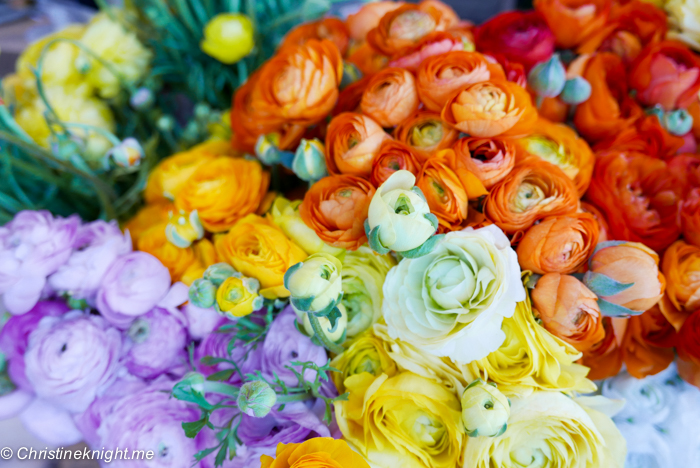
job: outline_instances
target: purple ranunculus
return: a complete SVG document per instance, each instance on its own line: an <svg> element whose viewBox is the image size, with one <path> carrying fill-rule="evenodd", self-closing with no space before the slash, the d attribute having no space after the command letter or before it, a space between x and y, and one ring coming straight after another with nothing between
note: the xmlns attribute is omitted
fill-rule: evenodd
<svg viewBox="0 0 700 468"><path fill-rule="evenodd" d="M0 331L0 351L4 354L7 361L7 371L10 378L17 387L28 391L32 391L32 386L27 380L25 373L25 364L24 355L28 345L30 335L37 327L42 318L49 316L55 317L70 311L69 307L62 301L40 301L27 313L10 317Z"/></svg>
<svg viewBox="0 0 700 468"><path fill-rule="evenodd" d="M275 372L285 384L294 385L299 381L293 372L284 366L289 366L292 361L313 362L319 366L327 363L327 355L324 348L313 344L310 338L298 331L295 325L296 316L292 308L289 306L276 317L269 330L262 346L261 369L264 375L272 376ZM304 375L308 379L313 379L313 375ZM310 369L306 374L313 373Z"/></svg>
<svg viewBox="0 0 700 468"><path fill-rule="evenodd" d="M107 270L117 258L131 251L131 241L129 235L121 232L115 222L96 221L80 227L75 244L78 250L74 251L66 263L58 268L56 272L49 277L49 284L55 291L66 292L78 299L85 299L92 302L95 294L98 289Z"/></svg>
<svg viewBox="0 0 700 468"><path fill-rule="evenodd" d="M211 365L205 365L200 362L203 357L222 358L236 362L242 374L251 373L261 368L260 356L261 358L260 345L256 348L246 345L241 342L237 342L229 354L228 348L230 341L235 338L235 332L222 332L218 330L220 326L234 323L227 319L221 319L215 330L205 337L197 347L195 351L195 360L198 371L207 376L220 371L234 368L231 364L224 362ZM237 384L241 383L242 379L238 372L234 372L229 380L230 383Z"/></svg>
<svg viewBox="0 0 700 468"><path fill-rule="evenodd" d="M164 373L174 371L187 364L187 354L185 349L187 342L187 334L184 327L184 317L179 317L164 309L156 308L135 320L126 333L126 341L129 348L124 360L125 367L132 374L146 379L154 378Z"/></svg>
<svg viewBox="0 0 700 468"><path fill-rule="evenodd" d="M111 382L119 365L119 360L122 349L122 341L120 333L99 316L86 314L80 311L72 311L60 317L46 317L40 321L38 327L30 334L25 356L25 374L35 393L48 402L72 412L83 412L100 392Z"/></svg>
<svg viewBox="0 0 700 468"><path fill-rule="evenodd" d="M205 309L197 307L188 302L183 308L183 312L187 318L188 325L187 326L190 337L196 340L201 340L211 333L217 326L221 320L221 315L212 308Z"/></svg>
<svg viewBox="0 0 700 468"><path fill-rule="evenodd" d="M66 218L54 218L48 211L22 211L15 216L13 220L0 229L0 294L5 307L12 314L22 314L30 310L39 300L46 284L46 277L55 271L67 261L72 251L80 223L78 216Z"/></svg>
<svg viewBox="0 0 700 468"><path fill-rule="evenodd" d="M81 441L83 437L81 433L76 426L70 413L64 409L56 406L44 400L38 398L33 401L19 416L25 428L36 437L48 444L56 446L61 445L71 445Z"/></svg>
<svg viewBox="0 0 700 468"><path fill-rule="evenodd" d="M154 308L168 293L171 283L169 271L158 259L148 253L137 251L125 255L117 259L106 272L96 296L96 308L109 322L122 329L128 328L133 320Z"/></svg>

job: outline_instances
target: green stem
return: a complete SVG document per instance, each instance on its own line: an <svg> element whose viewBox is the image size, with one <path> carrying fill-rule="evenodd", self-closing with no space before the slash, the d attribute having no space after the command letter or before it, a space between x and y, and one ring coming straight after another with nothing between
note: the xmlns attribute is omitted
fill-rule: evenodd
<svg viewBox="0 0 700 468"><path fill-rule="evenodd" d="M240 391L239 388L226 383L211 381L204 381L204 393L215 393L229 396L233 398L237 398Z"/></svg>
<svg viewBox="0 0 700 468"><path fill-rule="evenodd" d="M94 132L99 134L103 136L110 141L111 145L118 146L122 141L111 132L105 129L87 124L64 122L61 124L65 127L70 127L77 128L85 130L89 132Z"/></svg>
<svg viewBox="0 0 700 468"><path fill-rule="evenodd" d="M323 344L325 348L332 352L336 354L340 354L344 352L344 348L330 340L324 332L318 319L312 312L306 312L309 319L315 334L316 338Z"/></svg>
<svg viewBox="0 0 700 468"><path fill-rule="evenodd" d="M302 393L297 393L282 395L278 395L276 402L278 404L283 404L291 402L300 401L310 400L315 398L313 394L309 392L304 392Z"/></svg>

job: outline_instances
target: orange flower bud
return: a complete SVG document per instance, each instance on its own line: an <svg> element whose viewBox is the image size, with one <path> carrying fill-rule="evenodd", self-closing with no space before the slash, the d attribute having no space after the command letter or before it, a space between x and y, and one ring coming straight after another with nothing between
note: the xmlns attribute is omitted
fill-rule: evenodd
<svg viewBox="0 0 700 468"><path fill-rule="evenodd" d="M580 281L572 276L555 273L549 273L540 278L531 294L534 309L542 321L543 326L551 333L570 344L580 351L586 351L605 338L605 332L603 326L603 320L597 302L597 296Z"/></svg>
<svg viewBox="0 0 700 468"><path fill-rule="evenodd" d="M501 80L493 80L485 82L468 85L449 99L442 110L442 119L459 130L472 136L481 137L507 136L511 137L525 135L531 131L537 119L537 112L532 103L530 95L525 89L513 82Z"/></svg>
<svg viewBox="0 0 700 468"><path fill-rule="evenodd" d="M370 181L375 187L379 187L395 172L399 170L406 170L416 175L419 173L421 164L411 148L400 142L386 139L380 148L372 163L372 169Z"/></svg>
<svg viewBox="0 0 700 468"><path fill-rule="evenodd" d="M372 162L380 147L385 140L392 139L389 135L385 133L381 126L369 117L355 113L342 113L332 119L328 129L326 140L326 165L330 174L351 174L365 176L369 176L372 168Z"/></svg>
<svg viewBox="0 0 700 468"><path fill-rule="evenodd" d="M667 281L666 291L659 305L663 313L676 330L680 330L683 323L692 312L700 308L700 248L680 240L672 244L664 253L661 269Z"/></svg>
<svg viewBox="0 0 700 468"><path fill-rule="evenodd" d="M384 1L378 1L363 4L361 8L355 13L348 16L346 21L346 25L349 31L351 38L359 42L364 41L369 31L377 27L383 16L392 11L404 5L404 2Z"/></svg>
<svg viewBox="0 0 700 468"><path fill-rule="evenodd" d="M364 222L367 217L370 202L375 192L375 188L365 179L351 175L335 175L324 178L313 184L307 192L299 209L300 215L305 224L316 232L320 239L331 246L355 250L367 241L364 229Z"/></svg>
<svg viewBox="0 0 700 468"><path fill-rule="evenodd" d="M586 263L596 246L599 232L598 224L593 216L586 213L572 213L567 215L547 217L526 231L517 248L518 259L523 270L530 270L539 274L554 273L569 274L580 270Z"/></svg>
<svg viewBox="0 0 700 468"><path fill-rule="evenodd" d="M451 147L458 137L458 132L445 124L440 118L440 114L424 110L419 110L400 123L394 130L394 138L403 143L411 147L422 160L426 160L434 152Z"/></svg>
<svg viewBox="0 0 700 468"><path fill-rule="evenodd" d="M291 47L304 45L309 39L321 40L325 39L334 43L343 56L347 50L349 42L349 31L345 23L338 18L332 17L328 17L316 21L302 24L296 27L287 33L279 47L281 49L287 47Z"/></svg>
<svg viewBox="0 0 700 468"><path fill-rule="evenodd" d="M576 47L593 34L598 31L605 25L609 15L612 2L611 0L589 0L585 2L578 0L535 0L534 7L544 16L545 20L554 34L557 46L563 49L567 49Z"/></svg>
<svg viewBox="0 0 700 468"><path fill-rule="evenodd" d="M399 68L386 68L373 76L369 81L364 91L360 106L363 112L371 117L383 127L391 127L395 126L407 118L416 111L419 105L418 95L416 89L415 79L409 71Z"/></svg>
<svg viewBox="0 0 700 468"><path fill-rule="evenodd" d="M417 73L417 88L420 99L427 108L436 112L440 112L450 97L458 90L468 85L493 80L505 80L505 75L501 66L491 61L481 54L475 52L454 51L439 55L435 55L424 60L419 67Z"/></svg>
<svg viewBox="0 0 700 468"><path fill-rule="evenodd" d="M679 217L680 221L680 225L684 238L690 243L696 246L700 247L700 189L695 189L690 192L688 197L680 203Z"/></svg>

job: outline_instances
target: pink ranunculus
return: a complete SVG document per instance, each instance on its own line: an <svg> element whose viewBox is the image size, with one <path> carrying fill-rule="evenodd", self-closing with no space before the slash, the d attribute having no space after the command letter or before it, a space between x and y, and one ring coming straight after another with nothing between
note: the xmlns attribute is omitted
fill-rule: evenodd
<svg viewBox="0 0 700 468"><path fill-rule="evenodd" d="M395 67L404 68L413 71L417 70L420 64L427 58L432 56L439 55L453 51L457 51L464 50L464 46L460 39L444 32L438 32L429 35L425 38L416 46L402 52L398 57L394 57L387 65L389 67Z"/></svg>

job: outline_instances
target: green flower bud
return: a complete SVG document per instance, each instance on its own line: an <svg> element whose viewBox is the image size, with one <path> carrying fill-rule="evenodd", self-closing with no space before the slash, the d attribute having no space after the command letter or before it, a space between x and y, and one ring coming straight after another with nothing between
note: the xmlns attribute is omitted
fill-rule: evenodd
<svg viewBox="0 0 700 468"><path fill-rule="evenodd" d="M693 117L684 109L679 109L665 113L662 123L665 128L672 134L678 136L682 136L688 133L692 129L693 123Z"/></svg>
<svg viewBox="0 0 700 468"><path fill-rule="evenodd" d="M216 293L217 287L208 280L201 278L193 282L189 289L188 296L191 303L197 307L204 308L209 308L213 306L216 301Z"/></svg>
<svg viewBox="0 0 700 468"><path fill-rule="evenodd" d="M497 437L505 432L510 414L510 402L507 397L496 388L495 384L485 382L478 378L466 388L462 396L462 420L468 435L474 437L478 436Z"/></svg>
<svg viewBox="0 0 700 468"><path fill-rule="evenodd" d="M556 97L561 93L565 85L566 77L566 72L563 65L560 60L558 54L553 54L551 58L547 61L538 63L535 67L533 67L528 75L528 84L539 96L546 97Z"/></svg>
<svg viewBox="0 0 700 468"><path fill-rule="evenodd" d="M194 111L194 115L196 119L201 120L205 120L208 118L210 111L211 113L211 108L208 104L204 103L199 103L195 105Z"/></svg>
<svg viewBox="0 0 700 468"><path fill-rule="evenodd" d="M156 122L156 125L158 129L164 132L168 132L173 130L175 126L175 121L173 117L169 115L160 116Z"/></svg>
<svg viewBox="0 0 700 468"><path fill-rule="evenodd" d="M134 167L138 165L144 156L144 150L138 141L134 138L128 137L122 141L119 145L114 146L108 153L108 158L112 159L116 166L127 168Z"/></svg>
<svg viewBox="0 0 700 468"><path fill-rule="evenodd" d="M241 388L237 400L238 408L247 415L259 418L265 417L269 413L276 402L277 396L275 392L266 382L257 380L245 383Z"/></svg>
<svg viewBox="0 0 700 468"><path fill-rule="evenodd" d="M203 274L203 278L209 281L213 284L218 287L228 278L236 274L237 272L232 266L226 263L218 263L208 267Z"/></svg>
<svg viewBox="0 0 700 468"><path fill-rule="evenodd" d="M323 143L316 139L310 140L302 139L295 153L292 163L292 169L297 176L304 181L310 182L318 180L328 175L325 160L325 149Z"/></svg>
<svg viewBox="0 0 700 468"><path fill-rule="evenodd" d="M568 104L576 105L585 102L590 97L592 89L590 83L583 77L578 76L566 81L560 97L562 101Z"/></svg>
<svg viewBox="0 0 700 468"><path fill-rule="evenodd" d="M134 109L138 110L142 110L150 108L153 104L155 100L153 92L149 89L144 87L140 87L130 96L130 104Z"/></svg>
<svg viewBox="0 0 700 468"><path fill-rule="evenodd" d="M664 110L658 105L654 106L645 110L646 114L651 115L656 115L659 120L659 122L663 124L664 120L665 114Z"/></svg>

